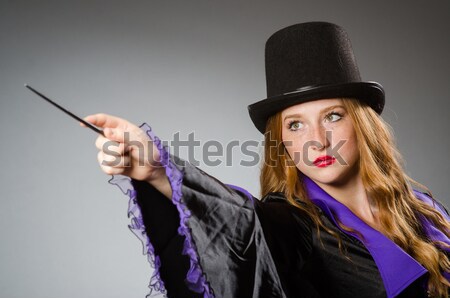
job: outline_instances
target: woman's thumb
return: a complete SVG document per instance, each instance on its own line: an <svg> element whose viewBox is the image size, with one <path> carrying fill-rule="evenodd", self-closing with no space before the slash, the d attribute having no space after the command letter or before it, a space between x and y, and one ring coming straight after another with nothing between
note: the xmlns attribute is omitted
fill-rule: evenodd
<svg viewBox="0 0 450 298"><path fill-rule="evenodd" d="M91 115L84 117L83 120L92 124L93 124L94 120L96 119L94 115ZM87 127L86 124L82 123L84 122L79 122L80 124L80 126L85 127Z"/></svg>
<svg viewBox="0 0 450 298"><path fill-rule="evenodd" d="M139 137L134 131L130 130L125 130L118 128L112 128L108 127L103 130L105 137L111 140L116 141L122 143L126 143L128 144L132 142L139 142L141 141Z"/></svg>
<svg viewBox="0 0 450 298"><path fill-rule="evenodd" d="M109 128L104 128L103 132L106 138L117 141L123 141L120 139L122 139L116 130L117 129Z"/></svg>

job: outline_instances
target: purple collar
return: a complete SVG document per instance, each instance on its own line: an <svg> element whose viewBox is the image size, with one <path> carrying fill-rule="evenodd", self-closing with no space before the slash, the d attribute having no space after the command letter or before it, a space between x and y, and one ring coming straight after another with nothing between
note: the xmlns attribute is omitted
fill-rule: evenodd
<svg viewBox="0 0 450 298"><path fill-rule="evenodd" d="M358 239L363 243L372 256L378 268L384 284L388 298L394 297L399 294L415 280L427 272L423 266L392 241L383 234L369 226L344 205L332 197L308 177L303 176L307 192L312 202L320 208L334 223L339 228L334 215L345 225L359 231L366 239L361 239L357 234L345 231L341 229L341 231ZM424 222L427 230L432 227L429 223ZM440 234L434 229L438 238L444 236L444 234ZM445 237L446 242L450 243L448 238Z"/></svg>

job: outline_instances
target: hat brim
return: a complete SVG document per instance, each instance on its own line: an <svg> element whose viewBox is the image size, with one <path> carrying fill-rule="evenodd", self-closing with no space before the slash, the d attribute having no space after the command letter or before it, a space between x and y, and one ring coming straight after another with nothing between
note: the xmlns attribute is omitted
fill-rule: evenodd
<svg viewBox="0 0 450 298"><path fill-rule="evenodd" d="M378 82L352 82L348 83L320 86L306 87L295 91L264 99L248 106L250 117L256 127L261 133L265 134L266 123L269 117L282 110L293 105L314 100L334 98L355 98L366 103L371 107L380 115L385 105L385 95L383 87Z"/></svg>

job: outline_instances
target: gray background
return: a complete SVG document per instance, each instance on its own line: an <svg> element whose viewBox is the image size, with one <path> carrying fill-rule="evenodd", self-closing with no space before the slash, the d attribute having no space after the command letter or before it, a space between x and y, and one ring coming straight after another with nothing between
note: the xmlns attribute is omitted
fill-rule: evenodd
<svg viewBox="0 0 450 298"><path fill-rule="evenodd" d="M95 135L26 90L22 84L28 83L79 115L105 112L125 118L137 124L148 122L162 139L170 140L177 131L184 140L191 131L200 141L216 140L224 144L237 140L261 140L261 136L249 120L246 105L265 98L264 44L269 35L285 26L301 22L319 20L335 22L345 27L350 35L363 79L379 81L386 88L387 102L383 116L393 127L410 176L430 187L437 198L450 205L446 187L450 180L448 126L449 122L450 20L450 4L449 0L423 1L100 1L2 1L0 5L0 53L1 145L0 258L0 297L145 297L151 271L137 239L128 231L127 198L115 187L107 183L109 177L101 172L96 161ZM236 163L232 166L200 167L225 182L241 186L258 195L258 167L242 168ZM236 150L235 160L242 158Z"/></svg>

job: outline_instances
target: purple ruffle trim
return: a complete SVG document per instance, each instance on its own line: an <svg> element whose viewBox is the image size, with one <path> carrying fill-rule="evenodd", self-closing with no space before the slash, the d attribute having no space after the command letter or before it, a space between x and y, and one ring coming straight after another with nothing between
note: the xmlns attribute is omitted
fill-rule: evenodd
<svg viewBox="0 0 450 298"><path fill-rule="evenodd" d="M179 211L180 219L180 225L178 229L178 233L185 238L183 249L183 254L190 258L190 268L186 276L186 281L189 288L193 291L199 293L203 293L203 298L213 298L214 296L199 263L199 259L195 245L192 239L190 228L188 226L188 220L191 214L181 199L183 194L181 190L183 178L183 172L179 170L170 158L169 154L158 137L153 132L149 124L143 123L140 127L151 139L159 151L161 159L161 163L164 167L172 189L172 201ZM132 224L130 228L138 237L142 242L144 246L144 254L148 254L148 260L154 269L154 273L151 278L149 286L151 290L156 290L166 295L164 284L159 275L160 261L158 257L154 253L153 247L146 233L141 212L136 200L136 192L131 183L131 178L124 176L120 178L113 177L109 182L118 186L126 194L130 197L129 210L128 214L132 216Z"/></svg>
<svg viewBox="0 0 450 298"><path fill-rule="evenodd" d="M155 255L154 249L146 232L141 211L136 199L136 193L131 182L131 178L121 175L113 175L111 179L108 182L119 187L124 194L128 195L129 199L128 213L128 217L131 218L131 223L128 227L138 238L141 242L143 246L143 254L147 256L148 261L154 270L149 283L150 293L145 297L151 297L154 291L161 293L166 297L167 293L159 274L160 262L159 256Z"/></svg>

